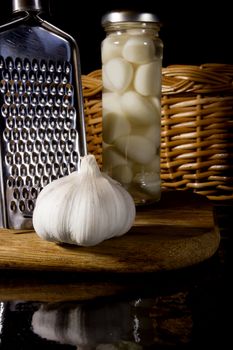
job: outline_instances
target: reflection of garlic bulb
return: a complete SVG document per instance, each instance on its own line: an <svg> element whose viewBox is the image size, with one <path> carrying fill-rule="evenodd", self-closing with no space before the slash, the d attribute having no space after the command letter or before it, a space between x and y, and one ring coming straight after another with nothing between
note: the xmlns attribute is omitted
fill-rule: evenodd
<svg viewBox="0 0 233 350"><path fill-rule="evenodd" d="M101 344L117 343L123 339L129 340L129 341L133 340L132 330L132 322L133 322L130 305L127 303L117 302L119 303L108 303L101 305L88 303L81 305L73 305L65 304L56 305L56 308L52 308L49 304L42 305L33 315L32 320L32 329L34 333L45 339L56 341L63 344L75 345L79 347L92 347Z"/></svg>
<svg viewBox="0 0 233 350"><path fill-rule="evenodd" d="M129 193L117 182L106 175L102 174L99 169L94 156L88 155L83 158L81 164L80 171L73 172L71 175L56 180L46 186L39 195L36 202L36 206L33 215L33 222L34 228L38 235L43 238L50 241L62 242L87 246L95 245L109 238L122 235L128 231L133 224L135 217L135 205Z"/></svg>

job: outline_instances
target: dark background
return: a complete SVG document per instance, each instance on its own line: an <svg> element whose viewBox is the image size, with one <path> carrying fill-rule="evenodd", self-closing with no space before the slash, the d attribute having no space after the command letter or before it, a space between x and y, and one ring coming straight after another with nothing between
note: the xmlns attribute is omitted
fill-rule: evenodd
<svg viewBox="0 0 233 350"><path fill-rule="evenodd" d="M101 67L100 50L101 41L105 35L103 28L101 26L101 19L102 15L111 10L118 9L129 9L143 11L149 11L158 15L163 24L160 32L160 36L164 43L164 55L163 66L174 64L193 64L198 65L204 63L233 63L233 13L230 8L230 0L213 1L199 0L195 1L185 0L187 1L136 0L132 1L126 0L118 0L98 1L84 0L80 1L72 0L50 0L50 22L72 35L78 43L80 49L82 73L86 74L93 70ZM11 12L11 0L1 0L0 24L2 24L8 20Z"/></svg>

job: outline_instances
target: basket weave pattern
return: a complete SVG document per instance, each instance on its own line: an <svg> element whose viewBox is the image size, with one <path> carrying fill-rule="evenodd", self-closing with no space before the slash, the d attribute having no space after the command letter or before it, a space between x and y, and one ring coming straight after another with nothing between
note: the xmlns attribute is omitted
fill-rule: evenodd
<svg viewBox="0 0 233 350"><path fill-rule="evenodd" d="M161 149L161 173L162 185L164 189L191 189L195 192L206 196L212 200L226 200L233 199L233 65L217 64L207 64L200 66L190 66L182 65L170 66L162 69L162 95L161 104L162 108ZM101 69L82 76L83 91L85 110L88 151L96 156L99 165L101 165L102 141L102 117L101 94L102 90Z"/></svg>

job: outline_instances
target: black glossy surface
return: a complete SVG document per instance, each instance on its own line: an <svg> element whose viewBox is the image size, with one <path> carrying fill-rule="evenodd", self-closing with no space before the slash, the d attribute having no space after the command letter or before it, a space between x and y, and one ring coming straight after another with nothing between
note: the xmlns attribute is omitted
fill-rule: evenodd
<svg viewBox="0 0 233 350"><path fill-rule="evenodd" d="M188 349L209 348L217 345L224 349L231 349L232 343L232 277L233 243L232 239L233 225L231 220L232 206L215 206L215 210L222 236L221 244L217 253L212 258L197 266L181 270L159 274L139 275L135 277L125 276L125 284L134 286L129 292L109 298L98 298L94 300L52 303L18 301L0 302L0 349L63 349L96 350L120 350L179 349ZM104 276L105 281L113 282L114 277L109 276ZM61 277L53 275L54 281L58 281ZM66 278L70 281L76 277L71 275ZM12 273L12 284L14 279Z"/></svg>

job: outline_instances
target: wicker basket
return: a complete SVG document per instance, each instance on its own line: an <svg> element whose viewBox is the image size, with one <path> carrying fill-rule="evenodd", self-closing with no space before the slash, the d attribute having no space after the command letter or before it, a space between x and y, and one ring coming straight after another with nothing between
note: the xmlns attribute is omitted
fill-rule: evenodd
<svg viewBox="0 0 233 350"><path fill-rule="evenodd" d="M201 66L189 66L183 65L169 66L162 71L162 101L161 162L161 173L162 185L164 189L191 189L195 192L206 196L212 200L228 200L233 199L233 65L219 64L205 64ZM102 89L101 70L98 70L82 77L86 122L87 139L89 152L95 155L101 166L102 140L102 122L101 93Z"/></svg>

